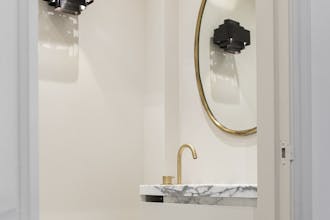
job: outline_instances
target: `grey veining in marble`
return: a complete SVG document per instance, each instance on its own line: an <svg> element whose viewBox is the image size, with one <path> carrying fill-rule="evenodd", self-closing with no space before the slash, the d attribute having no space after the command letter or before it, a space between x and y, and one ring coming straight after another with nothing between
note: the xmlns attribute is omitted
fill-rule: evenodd
<svg viewBox="0 0 330 220"><path fill-rule="evenodd" d="M219 185L215 184L213 185L209 184L207 185L171 185L167 186L163 185L144 185L140 186L140 195L145 196L162 196L164 202L169 203L192 204L215 205L248 206L256 206L257 198L257 186L253 185Z"/></svg>

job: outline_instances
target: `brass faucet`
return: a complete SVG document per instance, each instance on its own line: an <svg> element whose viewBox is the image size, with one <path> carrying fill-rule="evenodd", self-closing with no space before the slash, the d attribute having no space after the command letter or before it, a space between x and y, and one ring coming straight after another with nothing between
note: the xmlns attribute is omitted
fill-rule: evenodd
<svg viewBox="0 0 330 220"><path fill-rule="evenodd" d="M182 184L182 155L183 151L187 148L191 150L193 158L193 159L197 159L197 155L196 150L193 146L188 144L185 144L181 146L178 152L177 159L177 184Z"/></svg>

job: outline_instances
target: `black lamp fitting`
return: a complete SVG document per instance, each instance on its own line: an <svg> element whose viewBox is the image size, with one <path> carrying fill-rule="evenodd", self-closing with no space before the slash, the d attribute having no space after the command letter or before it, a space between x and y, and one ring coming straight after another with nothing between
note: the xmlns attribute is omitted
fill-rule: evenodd
<svg viewBox="0 0 330 220"><path fill-rule="evenodd" d="M219 26L219 28L214 30L214 33L213 42L225 51L231 53L236 54L241 53L241 50L245 49L246 46L250 45L250 31L249 31L243 28L245 27L240 26L240 23L230 19L226 19L223 24Z"/></svg>
<svg viewBox="0 0 330 220"><path fill-rule="evenodd" d="M58 11L75 15L79 15L87 6L94 2L94 0L45 0L43 1L47 1L49 5L55 7L55 10Z"/></svg>

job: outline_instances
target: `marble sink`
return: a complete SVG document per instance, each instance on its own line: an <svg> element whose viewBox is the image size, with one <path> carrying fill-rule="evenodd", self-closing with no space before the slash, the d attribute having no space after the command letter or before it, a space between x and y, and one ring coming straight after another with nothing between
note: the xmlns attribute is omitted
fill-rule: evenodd
<svg viewBox="0 0 330 220"><path fill-rule="evenodd" d="M231 184L226 185L216 184L188 184L186 185L140 185L140 194L143 202L149 202L175 203L184 204L212 205L243 206L251 206L256 207L257 203L257 185Z"/></svg>

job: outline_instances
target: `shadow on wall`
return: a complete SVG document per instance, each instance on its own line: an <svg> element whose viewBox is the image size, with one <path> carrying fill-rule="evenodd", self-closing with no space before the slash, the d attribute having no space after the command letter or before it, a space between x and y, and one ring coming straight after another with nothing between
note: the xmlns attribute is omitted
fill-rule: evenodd
<svg viewBox="0 0 330 220"><path fill-rule="evenodd" d="M240 105L240 97L239 80L237 67L234 55L229 53L225 52L213 43L213 37L210 40L210 84L212 101L219 103L235 105Z"/></svg>
<svg viewBox="0 0 330 220"><path fill-rule="evenodd" d="M239 87L240 87L239 79L236 61L234 55L226 53L221 49L213 43L213 38L210 41L210 75L211 73L210 82L211 94L213 102L226 104L231 105L239 105L241 102ZM257 134L246 136L239 136L228 134L222 131L213 124L210 119L206 112L204 110L204 116L207 121L210 128L218 139L223 142L234 147L255 147L257 140ZM202 105L201 108L204 109Z"/></svg>
<svg viewBox="0 0 330 220"><path fill-rule="evenodd" d="M130 105L134 106L134 103L127 103L131 96L135 96L139 97L143 87L144 80L142 75L144 72L144 35L141 30L144 26L144 20L140 13L143 9L143 5L141 5L141 0L137 1L126 0L121 1L109 0L99 0L94 4L83 15L79 16L79 30L80 34L79 38L80 60L80 74L84 74L88 69L107 98L113 98L125 106ZM128 114L132 109L126 108Z"/></svg>
<svg viewBox="0 0 330 220"><path fill-rule="evenodd" d="M79 42L78 21L78 17L76 16L54 12L53 8L48 6L44 1L40 1L39 4L39 73L39 79L45 81L49 81L65 83L70 83L78 81L79 62Z"/></svg>
<svg viewBox="0 0 330 220"><path fill-rule="evenodd" d="M209 100L208 98L209 105L213 103L219 104L234 105L240 105L241 103L240 85L235 55L226 53L221 49L213 43L213 39L210 39L209 46L210 44L210 51L209 56L210 64L210 75L207 79L206 85L208 85L210 91L206 90L204 91L210 93ZM255 147L257 143L257 134L246 136L240 136L229 134L221 130L213 124L209 117L205 111L201 103L200 104L200 108L203 109L203 113L204 117L207 122L209 127L220 142L226 143L228 145L234 147L245 147L243 148ZM221 113L220 116L218 119L221 118Z"/></svg>

